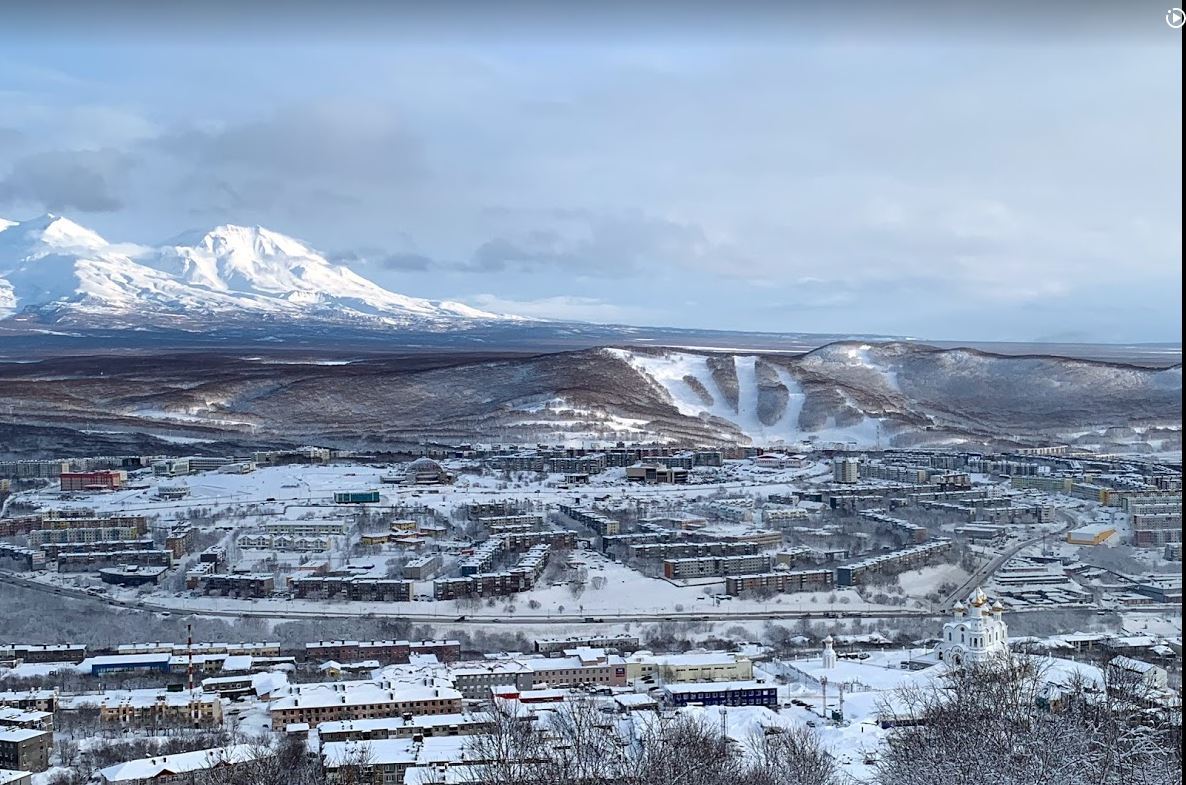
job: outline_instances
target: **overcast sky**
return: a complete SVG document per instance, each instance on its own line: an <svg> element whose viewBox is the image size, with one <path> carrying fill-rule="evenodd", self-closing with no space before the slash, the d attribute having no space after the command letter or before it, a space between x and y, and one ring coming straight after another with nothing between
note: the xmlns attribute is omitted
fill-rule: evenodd
<svg viewBox="0 0 1186 785"><path fill-rule="evenodd" d="M1164 25L1162 5L1128 3L1137 34L959 34L938 26L871 36L858 14L795 25L752 19L747 24L533 25L527 6L487 32L474 19L462 35L439 19L403 25L395 15L334 17L332 35L316 40L328 20L312 14L272 25L264 16L178 31L120 22L97 31L88 20L67 31L32 19L0 31L0 216L20 220L48 211L64 214L114 240L153 242L222 223L259 224L296 237L394 291L533 316L606 322L765 331L872 333L975 340L1178 341L1181 333L1181 33Z"/></svg>

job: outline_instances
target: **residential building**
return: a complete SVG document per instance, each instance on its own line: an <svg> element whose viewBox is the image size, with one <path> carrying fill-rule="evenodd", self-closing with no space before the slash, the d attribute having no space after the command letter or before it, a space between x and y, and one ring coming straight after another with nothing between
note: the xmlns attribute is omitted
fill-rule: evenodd
<svg viewBox="0 0 1186 785"><path fill-rule="evenodd" d="M533 645L535 653L548 654L561 652L582 647L612 650L621 653L633 652L639 649L641 645L639 637L630 635L613 635L611 636L577 636L562 638L545 638L535 640Z"/></svg>
<svg viewBox="0 0 1186 785"><path fill-rule="evenodd" d="M254 761L267 749L251 743L226 747L163 755L116 764L102 769L98 773L99 781L107 785L188 785L200 780L202 773L215 769L231 769Z"/></svg>
<svg viewBox="0 0 1186 785"><path fill-rule="evenodd" d="M208 693L196 688L192 692L145 689L113 691L100 697L98 701L101 722L121 725L158 728L173 727L221 727L223 715L221 698L215 693Z"/></svg>
<svg viewBox="0 0 1186 785"><path fill-rule="evenodd" d="M323 722L417 715L459 714L462 709L462 693L451 687L432 684L409 685L404 683L362 681L358 682L336 682L292 685L290 694L272 700L268 705L273 727L285 727L291 723L306 723L313 725Z"/></svg>
<svg viewBox="0 0 1186 785"><path fill-rule="evenodd" d="M733 596L755 591L765 591L782 593L793 592L827 591L835 585L835 573L827 568L795 571L778 571L747 575L726 576L725 581L726 594Z"/></svg>
<svg viewBox="0 0 1186 785"><path fill-rule="evenodd" d="M841 586L853 586L868 582L873 576L893 574L922 566L951 549L952 541L945 539L937 539L930 542L868 558L853 564L837 567L836 572L836 583Z"/></svg>
<svg viewBox="0 0 1186 785"><path fill-rule="evenodd" d="M838 458L833 461L833 481L838 483L849 484L853 484L858 482L860 478L860 465L857 459L853 458Z"/></svg>
<svg viewBox="0 0 1186 785"><path fill-rule="evenodd" d="M764 554L751 555L681 559L668 559L663 562L664 577L671 579L678 579L758 573L771 570L772 557Z"/></svg>
<svg viewBox="0 0 1186 785"><path fill-rule="evenodd" d="M45 771L49 766L49 759L53 744L53 735L51 731L23 728L0 728L0 769L26 771L35 773Z"/></svg>

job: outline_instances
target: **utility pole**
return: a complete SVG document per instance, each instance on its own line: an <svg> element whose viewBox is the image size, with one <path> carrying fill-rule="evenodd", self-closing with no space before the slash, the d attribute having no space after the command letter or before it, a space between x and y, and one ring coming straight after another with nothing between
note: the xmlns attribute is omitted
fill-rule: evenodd
<svg viewBox="0 0 1186 785"><path fill-rule="evenodd" d="M187 687L189 704L192 724L196 730L199 726L199 709L194 696L193 675L194 671L193 660L193 647L192 622L187 622Z"/></svg>
<svg viewBox="0 0 1186 785"><path fill-rule="evenodd" d="M822 714L825 719L827 718L827 685L828 681L826 675L820 678L821 685L822 699Z"/></svg>

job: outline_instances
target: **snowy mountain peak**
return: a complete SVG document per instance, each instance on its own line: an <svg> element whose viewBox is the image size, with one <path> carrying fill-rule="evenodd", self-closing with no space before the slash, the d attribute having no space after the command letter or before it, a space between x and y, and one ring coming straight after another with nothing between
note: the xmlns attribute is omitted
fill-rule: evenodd
<svg viewBox="0 0 1186 785"><path fill-rule="evenodd" d="M48 214L30 221L0 224L0 318L32 309L56 319L134 317L139 324L159 316L162 322L272 318L438 328L464 327L467 321L513 319L450 302L435 302L391 292L343 266L335 265L297 239L257 226L222 225L204 233L186 234L161 247L115 245L68 219Z"/></svg>
<svg viewBox="0 0 1186 785"><path fill-rule="evenodd" d="M107 242L96 233L66 218L48 213L31 220L20 222L2 221L0 240L0 270L4 269L6 261L11 261L12 254L23 252L23 256L42 256L59 252L78 252L93 251L107 246Z"/></svg>

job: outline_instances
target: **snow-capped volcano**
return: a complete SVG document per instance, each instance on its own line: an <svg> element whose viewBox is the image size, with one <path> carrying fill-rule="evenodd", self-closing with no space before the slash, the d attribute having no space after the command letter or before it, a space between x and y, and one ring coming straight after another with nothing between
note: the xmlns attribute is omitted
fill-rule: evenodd
<svg viewBox="0 0 1186 785"><path fill-rule="evenodd" d="M438 327L464 326L467 322L519 319L481 311L457 302L425 300L390 292L344 266L331 264L320 254L293 238L259 227L223 225L203 234L189 235L160 246L115 244L66 218L48 215L25 222L0 221L0 319L24 313L53 317L57 321L86 322L134 317L138 324L157 320L172 324L179 320L298 319L397 326Z"/></svg>

